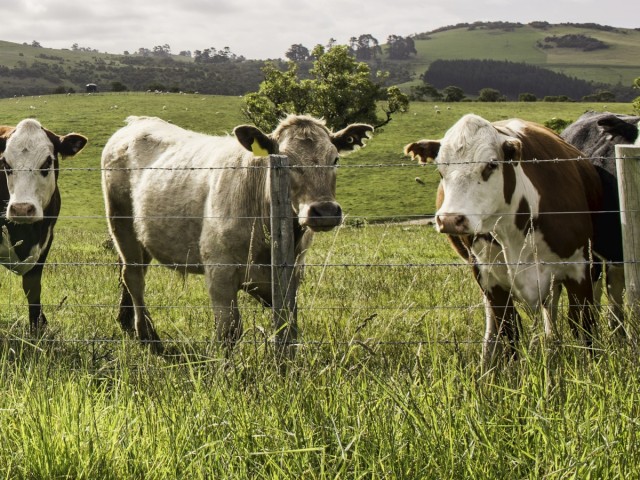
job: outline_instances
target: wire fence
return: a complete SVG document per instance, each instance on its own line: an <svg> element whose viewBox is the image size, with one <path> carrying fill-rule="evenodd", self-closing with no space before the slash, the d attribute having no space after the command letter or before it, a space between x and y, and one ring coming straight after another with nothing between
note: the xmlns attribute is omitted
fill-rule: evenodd
<svg viewBox="0 0 640 480"><path fill-rule="evenodd" d="M305 269L398 269L411 270L466 269L464 274L471 278L472 274L468 264L461 260L423 260L417 257L415 261L397 262L379 258L374 261L336 261L326 260L305 262ZM432 305L385 303L350 304L348 309L381 312L397 312L402 309L416 313L445 311L459 314L472 311L484 312L485 308L481 298L480 291L476 289L477 297L472 299L467 296L467 304L446 304ZM274 267L271 263L250 262L190 263L161 264L153 262L132 264L136 266L154 269L160 266L179 271L195 268L218 267L229 267L241 269L249 267L266 269ZM477 338L449 339L445 338L431 339L424 338L388 340L367 338L368 345L421 346L434 343L475 345L484 342L479 331ZM105 267L116 270L122 266L119 260L86 259L73 261L51 258L46 262L45 277L49 268L90 269ZM506 268L551 267L561 265L572 266L584 264L586 261L560 260L555 261L535 259L528 260L489 262L476 261L475 267L493 267L497 265ZM207 171L225 169L269 169L268 165L247 167L214 167L164 168L150 167L142 169L107 169L88 167L70 167L58 168L63 176L67 172L91 172L149 170L175 172L180 170L197 171ZM64 305L57 303L43 303L45 310L75 309L106 310L114 311L118 309L117 298L112 302L81 303L65 300ZM161 218L165 220L189 219L194 221L217 220L223 222L231 218L227 216L135 215L129 216L117 215L111 219L143 221ZM146 307L162 312L184 310L210 312L211 306L206 302L183 304L156 303L152 301ZM95 336L90 338L45 338L32 339L37 342L92 343L110 344L122 342L121 338ZM391 164L339 164L338 169L395 169L416 168L415 163L395 163ZM624 210L578 211L544 211L540 215L612 214L628 213L636 214L640 209L627 205ZM345 306L298 303L297 310L303 314L314 311L333 312L344 310ZM305 346L340 345L345 346L352 345L355 339L343 340L318 340L311 339L299 341ZM108 222L106 218L98 215L71 215L58 218L79 220ZM15 292L11 297L11 302L0 304L1 308L24 308L24 302ZM168 339L170 343L201 345L216 343L213 339L202 340L198 339L184 340ZM585 160L580 157L571 159L523 160L518 163L553 163ZM262 222L269 222L267 217L237 216L232 218ZM503 218L508 218L524 214L515 212L499 212L492 215ZM639 258L608 263L617 266L639 263ZM313 166L294 166L292 171L309 168L335 168L335 166ZM262 307L245 305L243 311L261 312ZM355 217L367 221L383 217L366 214ZM14 267L20 263L3 258L2 263L9 267ZM435 191L424 196L426 201L432 202ZM596 157L590 160L607 161L616 160L604 157ZM414 214L408 218L424 219L425 214ZM607 303L601 303L596 299L595 306L599 308L606 307ZM456 162L456 166L475 162ZM54 240L53 249L61 248ZM251 344L256 340L246 340ZM293 222L295 217L288 217Z"/></svg>

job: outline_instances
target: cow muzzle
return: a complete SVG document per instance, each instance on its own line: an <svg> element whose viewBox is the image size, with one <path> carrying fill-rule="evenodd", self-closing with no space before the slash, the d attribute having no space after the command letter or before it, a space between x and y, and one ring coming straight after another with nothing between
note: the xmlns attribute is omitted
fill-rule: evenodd
<svg viewBox="0 0 640 480"><path fill-rule="evenodd" d="M337 202L329 201L312 203L306 208L302 209L299 216L300 225L309 228L313 231L328 231L338 226L342 223L342 211L341 207Z"/></svg>
<svg viewBox="0 0 640 480"><path fill-rule="evenodd" d="M15 223L24 223L22 224L33 223L42 220L41 215L38 215L38 210L33 203L25 202L21 202L19 203L11 203L8 208L7 213L7 219Z"/></svg>
<svg viewBox="0 0 640 480"><path fill-rule="evenodd" d="M454 213L436 213L435 221L438 232L453 235L464 235L470 233L469 222L468 217L462 214Z"/></svg>

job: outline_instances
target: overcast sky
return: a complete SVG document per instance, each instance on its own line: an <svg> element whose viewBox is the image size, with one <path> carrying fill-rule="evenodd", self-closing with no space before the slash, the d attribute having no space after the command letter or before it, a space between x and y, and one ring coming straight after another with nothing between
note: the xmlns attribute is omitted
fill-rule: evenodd
<svg viewBox="0 0 640 480"><path fill-rule="evenodd" d="M488 21L510 21L526 23L540 19L552 23L570 22L579 23L591 22L618 27L635 28L640 27L638 0L358 0L106 0L0 0L1 23L0 40L20 43L37 41L45 48L69 48L74 44L104 52L120 54L126 50L133 53L142 47L151 49L155 46L168 44L173 52L202 50L212 47L220 50L228 46L233 53L252 59L282 58L292 44L301 44L311 49L317 44L326 44L332 38L345 45L351 37L370 34L384 44L389 35L406 36L461 22Z"/></svg>

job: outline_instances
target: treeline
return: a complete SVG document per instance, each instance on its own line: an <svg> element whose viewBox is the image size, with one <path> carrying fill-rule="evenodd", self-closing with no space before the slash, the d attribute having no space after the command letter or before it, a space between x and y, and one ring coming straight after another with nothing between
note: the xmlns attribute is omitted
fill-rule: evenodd
<svg viewBox="0 0 640 480"><path fill-rule="evenodd" d="M242 95L256 90L263 79L262 68L265 62L257 60L230 61L222 63L190 62L176 60L171 57L151 56L114 56L114 60L106 60L100 57L94 57L92 61L66 61L62 59L53 62L35 61L30 64L22 61L14 67L0 66L0 97L57 93L68 93L83 92L87 83L95 83L100 91L141 91L152 90L193 92L224 95Z"/></svg>
<svg viewBox="0 0 640 480"><path fill-rule="evenodd" d="M634 96L634 91L630 88L592 83L529 64L504 61L484 60L435 60L422 76L422 80L438 89L442 89L452 85L459 87L468 95L475 95L484 88L496 89L509 100L518 100L521 93L530 93L541 99L548 96L561 97L567 97L573 100L580 100L584 97L594 94L604 89L615 89L614 95L617 101L630 101Z"/></svg>

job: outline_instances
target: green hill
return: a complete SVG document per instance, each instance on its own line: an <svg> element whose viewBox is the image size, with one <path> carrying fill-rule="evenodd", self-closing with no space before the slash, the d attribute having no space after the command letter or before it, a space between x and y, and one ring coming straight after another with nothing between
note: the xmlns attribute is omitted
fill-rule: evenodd
<svg viewBox="0 0 640 480"><path fill-rule="evenodd" d="M550 69L556 72L589 81L630 86L635 78L640 77L640 30L610 28L599 26L549 25L544 22L536 22L527 25L519 24L510 24L500 27L501 24L481 23L453 27L449 29L415 35L417 55L406 62L409 69L417 78L424 73L434 60L478 59L503 60L514 62L523 62ZM585 51L579 48L554 47L551 42L544 42L547 37L562 37L566 35L581 35L601 41L607 48ZM538 24L544 28L533 26Z"/></svg>

